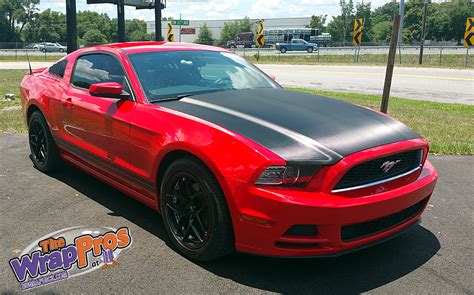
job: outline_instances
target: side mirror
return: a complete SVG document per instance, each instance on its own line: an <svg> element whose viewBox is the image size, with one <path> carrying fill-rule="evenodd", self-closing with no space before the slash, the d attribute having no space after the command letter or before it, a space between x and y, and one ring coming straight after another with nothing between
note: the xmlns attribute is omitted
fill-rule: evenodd
<svg viewBox="0 0 474 295"><path fill-rule="evenodd" d="M275 75L271 74L267 74L272 80L276 81L276 79Z"/></svg>
<svg viewBox="0 0 474 295"><path fill-rule="evenodd" d="M119 99L128 99L130 96L130 94L124 91L122 85L116 82L103 82L99 83L96 83L91 85L89 89L89 92L92 96L103 97Z"/></svg>

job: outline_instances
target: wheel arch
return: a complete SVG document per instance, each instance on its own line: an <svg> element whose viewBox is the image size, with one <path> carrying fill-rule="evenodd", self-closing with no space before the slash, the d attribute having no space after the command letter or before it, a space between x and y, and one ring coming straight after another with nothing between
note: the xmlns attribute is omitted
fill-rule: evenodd
<svg viewBox="0 0 474 295"><path fill-rule="evenodd" d="M33 104L31 104L30 106L29 104L26 114L26 123L27 127L28 127L31 116L35 111L38 111L44 116L43 112L41 110L37 105Z"/></svg>
<svg viewBox="0 0 474 295"><path fill-rule="evenodd" d="M158 196L160 193L161 185L164 174L170 165L175 161L181 158L185 158L186 157L195 159L201 163L210 171L217 181L225 197L227 205L233 219L232 211L235 212L236 206L232 198L231 191L223 175L212 160L208 156L203 153L186 146L187 145L173 145L172 147L168 147L163 150L158 157L155 179L156 180ZM157 198L157 208L159 208L159 198Z"/></svg>

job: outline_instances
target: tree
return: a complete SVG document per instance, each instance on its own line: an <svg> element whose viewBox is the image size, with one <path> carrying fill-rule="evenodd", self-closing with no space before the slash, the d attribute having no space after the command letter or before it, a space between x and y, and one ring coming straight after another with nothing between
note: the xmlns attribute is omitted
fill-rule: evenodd
<svg viewBox="0 0 474 295"><path fill-rule="evenodd" d="M115 19L111 20L109 16L105 13L101 14L91 11L82 11L77 13L77 25L78 37L89 43L84 36L90 31L94 31L92 37L96 37L96 31L99 31L105 39L104 43L107 42L117 42L117 20ZM97 42L103 42L101 41L94 41Z"/></svg>
<svg viewBox="0 0 474 295"><path fill-rule="evenodd" d="M4 41L20 41L20 34L26 24L28 24L35 16L37 12L36 6L39 2L39 0L0 0L0 32L0 36L4 36ZM20 25L18 33L15 26Z"/></svg>
<svg viewBox="0 0 474 295"><path fill-rule="evenodd" d="M311 16L311 20L309 26L311 28L319 30L319 32L320 32L324 31L326 27L325 26L327 18L327 15L325 14L323 15L313 15Z"/></svg>
<svg viewBox="0 0 474 295"><path fill-rule="evenodd" d="M390 40L392 28L392 22L390 21L385 20L375 24L372 29L372 32L373 40L380 43L386 43Z"/></svg>
<svg viewBox="0 0 474 295"><path fill-rule="evenodd" d="M211 45L213 44L213 40L212 33L209 29L206 24L204 24L199 28L199 32L198 37L196 41L196 43L202 44Z"/></svg>
<svg viewBox="0 0 474 295"><path fill-rule="evenodd" d="M372 41L372 33L371 28L372 30L371 11L371 3L369 2L364 4L363 2L356 5L356 7L355 20L360 18L363 19L363 29L362 42L368 42Z"/></svg>
<svg viewBox="0 0 474 295"><path fill-rule="evenodd" d="M354 12L354 8L353 1L349 0L347 3L346 0L340 0L341 13L343 28L342 26L343 32L343 46L347 42L351 40L351 33L353 28Z"/></svg>
<svg viewBox="0 0 474 295"><path fill-rule="evenodd" d="M21 36L24 41L31 42L38 42L42 41L55 42L59 42L63 43L66 42L66 16L62 13L48 9L40 13L27 24L22 32Z"/></svg>
<svg viewBox="0 0 474 295"><path fill-rule="evenodd" d="M107 41L107 37L98 30L96 29L91 29L84 34L82 38L86 43L91 44L106 43Z"/></svg>
<svg viewBox="0 0 474 295"><path fill-rule="evenodd" d="M344 26L342 16L336 16L328 23L327 30L330 34L332 36L332 40L335 42L343 42L344 38L344 33L343 28Z"/></svg>
<svg viewBox="0 0 474 295"><path fill-rule="evenodd" d="M244 32L248 32L252 31L252 25L248 17L245 17L243 20L230 22L225 22L223 28L221 32L220 40L219 41L220 45L225 45L227 41L234 39L238 33Z"/></svg>
<svg viewBox="0 0 474 295"><path fill-rule="evenodd" d="M134 19L130 20L126 20L126 32L127 40L130 41L147 41L151 40L150 38L150 34L147 34L146 27L146 22L142 20L137 19Z"/></svg>

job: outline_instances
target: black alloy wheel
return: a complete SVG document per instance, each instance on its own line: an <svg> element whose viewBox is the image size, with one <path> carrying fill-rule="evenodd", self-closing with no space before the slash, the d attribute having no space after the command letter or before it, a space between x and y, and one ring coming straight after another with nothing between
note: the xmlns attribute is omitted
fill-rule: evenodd
<svg viewBox="0 0 474 295"><path fill-rule="evenodd" d="M205 165L197 159L189 157L178 159L169 166L162 178L160 192L160 209L166 230L170 238L171 246L187 258L199 261L209 261L214 260L230 253L234 250L234 236L230 214L225 197L215 177Z"/></svg>
<svg viewBox="0 0 474 295"><path fill-rule="evenodd" d="M42 172L52 172L61 166L61 160L58 151L54 142L47 123L44 117L39 111L35 111L30 117L28 127L29 127L28 131L29 143L31 153L30 157L35 167Z"/></svg>
<svg viewBox="0 0 474 295"><path fill-rule="evenodd" d="M47 162L48 156L48 147L47 143L46 132L39 120L33 120L30 125L29 132L29 139L31 154L34 160L38 165L43 166Z"/></svg>
<svg viewBox="0 0 474 295"><path fill-rule="evenodd" d="M196 250L201 248L206 244L210 237L214 221L214 217L211 213L210 192L202 182L191 174L186 172L182 172L174 175L170 180L167 186L165 198L166 212L167 223L170 225L172 234L177 241L184 247L191 250Z"/></svg>

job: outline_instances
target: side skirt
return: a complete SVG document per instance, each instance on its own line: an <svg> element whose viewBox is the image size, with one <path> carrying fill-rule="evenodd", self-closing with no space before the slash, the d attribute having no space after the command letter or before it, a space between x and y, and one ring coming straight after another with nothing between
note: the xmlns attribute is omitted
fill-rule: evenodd
<svg viewBox="0 0 474 295"><path fill-rule="evenodd" d="M99 173L93 169L86 165L80 162L64 153L61 153L61 158L72 165L78 168L109 185L134 198L155 210L160 211L155 200L151 199L140 193L103 174Z"/></svg>

